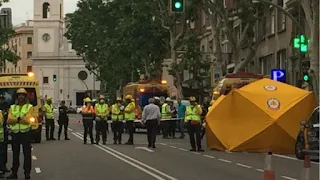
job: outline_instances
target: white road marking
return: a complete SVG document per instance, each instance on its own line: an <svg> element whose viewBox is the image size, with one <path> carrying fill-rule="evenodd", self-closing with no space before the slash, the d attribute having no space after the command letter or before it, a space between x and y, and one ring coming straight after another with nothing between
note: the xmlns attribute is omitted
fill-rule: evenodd
<svg viewBox="0 0 320 180"><path fill-rule="evenodd" d="M200 153L196 152L192 152L193 154L200 155Z"/></svg>
<svg viewBox="0 0 320 180"><path fill-rule="evenodd" d="M224 159L217 159L220 161L228 163L229 163L233 162L225 159Z"/></svg>
<svg viewBox="0 0 320 180"><path fill-rule="evenodd" d="M70 128L68 128L69 131L74 131Z"/></svg>
<svg viewBox="0 0 320 180"><path fill-rule="evenodd" d="M252 167L244 164L238 163L236 163L236 165L247 168L252 168Z"/></svg>
<svg viewBox="0 0 320 180"><path fill-rule="evenodd" d="M163 143L159 143L160 145L167 146L167 144Z"/></svg>
<svg viewBox="0 0 320 180"><path fill-rule="evenodd" d="M203 156L208 158L215 159L215 157L208 155L203 155Z"/></svg>
<svg viewBox="0 0 320 180"><path fill-rule="evenodd" d="M37 157L36 156L32 156L32 158L33 160L37 160Z"/></svg>
<svg viewBox="0 0 320 180"><path fill-rule="evenodd" d="M289 180L299 180L297 179L285 176L280 176L283 178Z"/></svg>
<svg viewBox="0 0 320 180"><path fill-rule="evenodd" d="M126 155L119 152L113 149L103 145L93 145L96 147L113 156L129 164L146 173L159 180L167 180L150 171L148 171L151 170L171 180L179 180L175 178L158 170L143 163ZM78 135L77 133L71 133L80 139L84 140L83 139L83 137ZM144 167L141 167L142 165ZM140 164L141 166L139 166ZM148 170L146 169L150 169ZM133 162L130 162L131 161Z"/></svg>
<svg viewBox="0 0 320 180"><path fill-rule="evenodd" d="M168 146L175 149L177 149L179 147L173 146Z"/></svg>
<svg viewBox="0 0 320 180"><path fill-rule="evenodd" d="M287 156L285 155L277 154L273 154L273 156L286 159L299 161L303 161L304 160L300 160L294 157ZM318 164L320 163L316 162L311 161L312 164L315 164L320 165Z"/></svg>
<svg viewBox="0 0 320 180"><path fill-rule="evenodd" d="M36 173L41 173L41 169L38 167L35 168Z"/></svg>
<svg viewBox="0 0 320 180"><path fill-rule="evenodd" d="M256 171L263 172L265 170L259 169L257 167Z"/></svg>
<svg viewBox="0 0 320 180"><path fill-rule="evenodd" d="M183 148L179 148L179 150L185 151L189 151Z"/></svg>
<svg viewBox="0 0 320 180"><path fill-rule="evenodd" d="M135 147L135 149L140 149L150 152L155 152L155 151L146 147Z"/></svg>

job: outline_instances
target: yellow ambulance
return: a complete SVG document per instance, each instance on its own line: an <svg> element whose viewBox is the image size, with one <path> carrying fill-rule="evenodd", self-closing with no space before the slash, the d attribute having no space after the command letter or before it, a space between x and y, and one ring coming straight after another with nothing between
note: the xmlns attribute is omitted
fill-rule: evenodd
<svg viewBox="0 0 320 180"><path fill-rule="evenodd" d="M27 92L27 96L30 104L32 104L34 109L33 110L34 113L32 114L33 118L32 127L33 141L36 143L41 143L42 119L41 105L40 96L39 81L34 77L34 73L30 72L26 74L0 74L0 93L4 98L5 104L6 102L9 106L15 103L16 97L16 91L20 88L25 88Z"/></svg>

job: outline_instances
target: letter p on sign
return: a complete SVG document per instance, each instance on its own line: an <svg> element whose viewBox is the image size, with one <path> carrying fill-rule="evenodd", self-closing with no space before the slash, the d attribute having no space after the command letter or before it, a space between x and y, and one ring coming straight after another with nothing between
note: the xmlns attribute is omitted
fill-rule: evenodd
<svg viewBox="0 0 320 180"><path fill-rule="evenodd" d="M281 82L286 83L286 71L283 69L272 69L271 72L271 79L276 81L280 81Z"/></svg>

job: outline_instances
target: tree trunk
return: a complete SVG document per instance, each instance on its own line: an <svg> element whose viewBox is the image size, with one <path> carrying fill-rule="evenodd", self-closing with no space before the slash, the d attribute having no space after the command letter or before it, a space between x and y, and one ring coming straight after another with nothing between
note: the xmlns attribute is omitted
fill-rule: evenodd
<svg viewBox="0 0 320 180"><path fill-rule="evenodd" d="M318 42L319 36L319 32L316 32L317 27L314 27L312 31L311 29L311 40L309 48L310 66L309 72L310 76L311 84L313 92L316 94L317 98L319 98L319 40ZM317 24L313 25L316 26L316 25Z"/></svg>
<svg viewBox="0 0 320 180"><path fill-rule="evenodd" d="M173 62L176 66L178 64L176 54L176 48L175 50L176 43L176 39L174 33L174 32L171 28L170 31L170 48L172 64ZM179 70L175 69L171 69L174 71L175 79L175 83L174 83L177 89L177 98L183 98L182 87L182 81L181 76Z"/></svg>

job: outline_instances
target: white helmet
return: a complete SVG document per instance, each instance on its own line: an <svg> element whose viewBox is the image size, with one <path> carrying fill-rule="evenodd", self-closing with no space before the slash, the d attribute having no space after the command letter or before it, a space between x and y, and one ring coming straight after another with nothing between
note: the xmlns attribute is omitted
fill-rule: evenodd
<svg viewBox="0 0 320 180"><path fill-rule="evenodd" d="M156 100L160 100L160 98L156 96L156 97L153 98Z"/></svg>
<svg viewBox="0 0 320 180"><path fill-rule="evenodd" d="M171 98L167 97L166 100L168 102L173 102L173 100Z"/></svg>

